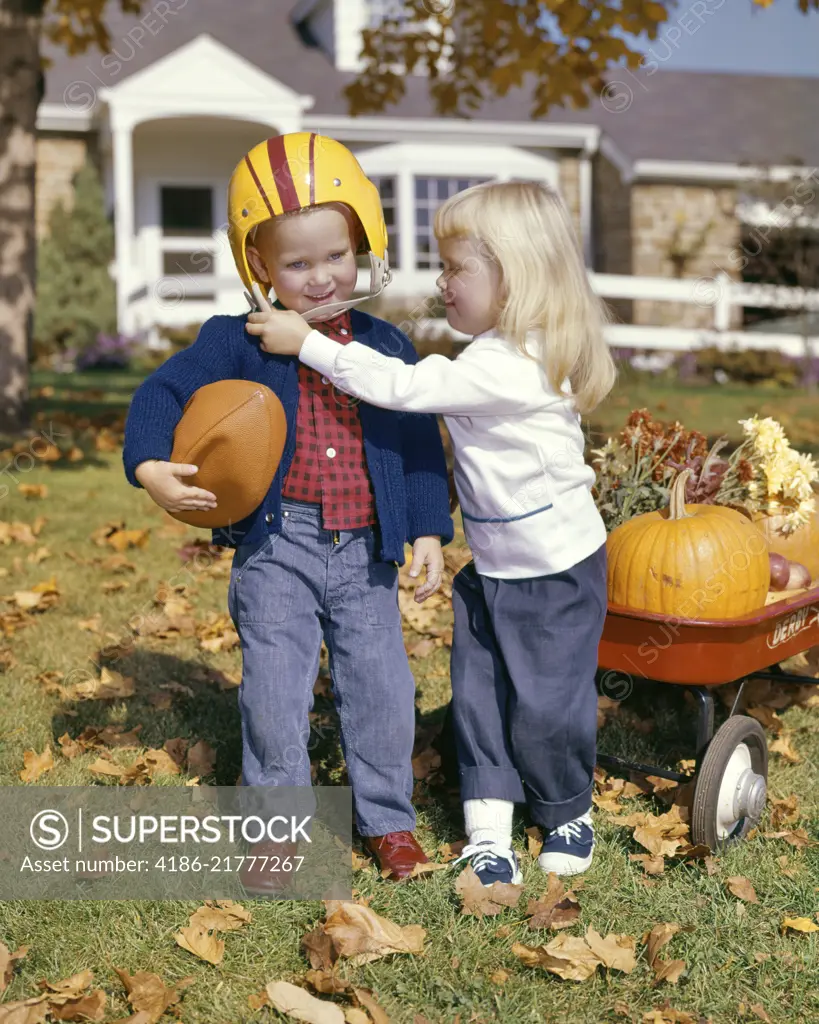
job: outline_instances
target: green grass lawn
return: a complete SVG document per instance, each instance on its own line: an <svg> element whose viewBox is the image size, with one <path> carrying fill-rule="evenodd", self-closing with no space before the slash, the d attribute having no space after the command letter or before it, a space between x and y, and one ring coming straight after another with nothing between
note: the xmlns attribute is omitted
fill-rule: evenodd
<svg viewBox="0 0 819 1024"><path fill-rule="evenodd" d="M638 966L631 974L601 973L582 983L563 981L541 969L525 967L512 952L512 943L544 944L559 933L531 931L524 920L527 899L544 893L547 881L525 850L524 819L517 821L516 843L524 865L525 893L517 907L483 920L461 914L451 870L399 885L383 882L372 867L355 874L356 888L375 911L402 925L419 924L427 931L424 955L390 957L356 968L340 960L339 975L373 990L393 1023L413 1024L419 1014L431 1024L482 1022L601 1022L686 1020L791 1022L819 1020L818 934L781 933L785 917L815 917L819 901L819 712L794 705L779 712L800 761L794 765L772 753L769 783L772 798L798 797L800 826L816 844L801 850L761 834L772 830L767 813L757 835L713 861L669 862L664 874L649 878L628 855L642 851L628 829L596 810L598 844L595 862L576 890L582 914L568 934L581 936L588 927L638 938ZM212 784L233 785L240 767L239 722L235 688L220 689L217 679L237 681L240 665L239 649L208 653L192 638L142 638L114 667L135 680L135 695L125 700L66 702L37 682L42 673L85 670L102 645L129 635L128 624L186 565L178 549L204 532L170 533L166 516L124 480L118 451L72 463L38 464L18 476L22 484L48 486L46 498L26 498L14 487L0 502L0 523L44 520L35 544L0 543L0 599L54 577L60 593L55 605L0 641L15 662L0 674L0 784L19 785L25 750L52 746L55 766L33 785L93 785L93 752L68 760L59 751L58 738L67 731L74 738L87 725L143 726L140 739L148 749L176 737L206 740L217 752ZM109 996L105 1022L127 1017L130 1011L114 967L158 972L168 984L193 974L178 1011L185 1024L234 1024L285 1019L269 1008L252 1012L246 1000L270 980L300 980L309 966L298 943L323 915L319 902L277 904L247 899L254 922L226 936L225 960L216 968L181 950L172 937L199 903L188 901L12 901L0 903L0 939L11 949L30 946L0 1001L36 995L38 985L90 969ZM630 698L600 733L601 750L674 759L690 755L694 715L675 691ZM74 416L120 415L137 377L87 375L67 381L38 377L34 386L61 389L37 399L41 411L59 423L66 387L74 392ZM692 395L667 389L634 390L626 405L667 403L663 414L716 434L749 412L750 395ZM463 836L458 804L445 786L419 783L419 838L429 853ZM448 650L444 645L411 660L416 678L419 732L427 735L440 720L448 695ZM640 938L661 921L683 926L660 955L687 964L679 984L655 987ZM150 530L147 544L124 552L134 569L120 574L93 562L115 553L90 539L97 527L124 520L128 530ZM197 619L225 611L227 576L190 573L185 592ZM337 738L333 729L315 751L319 782L342 780ZM741 903L725 886L731 876L746 876L756 889L758 903ZM624 799L624 812L667 810L655 797ZM170 679L193 691L173 693L169 708L151 702ZM683 403L700 397L709 420L699 419ZM612 427L623 421L625 406L608 404ZM98 634L77 624L98 615ZM645 735L635 727L650 717L655 727ZM329 716L330 703L321 697L315 709ZM103 583L126 582L123 589L104 591ZM794 416L797 401L782 401ZM421 638L407 629L410 647ZM451 621L444 607L438 621Z"/></svg>
<svg viewBox="0 0 819 1024"><path fill-rule="evenodd" d="M741 432L738 421L758 413L761 417L770 416L782 422L793 445L804 450L819 451L819 393L770 385L747 386L734 384L719 385L686 384L660 381L624 380L619 383L607 399L589 418L594 432L608 436L620 429L630 409L646 407L660 420L681 421L686 428L699 430L711 438L726 434L733 440L740 440Z"/></svg>
<svg viewBox="0 0 819 1024"><path fill-rule="evenodd" d="M134 390L147 374L137 369L125 371L90 371L67 374L48 371L36 371L31 374L30 386L33 396L32 407L34 411L47 414L101 417L123 413L127 408Z"/></svg>
<svg viewBox="0 0 819 1024"><path fill-rule="evenodd" d="M589 424L594 437L601 438L620 430L630 409L648 407L658 419L679 420L689 429L697 429L712 437L725 433L734 441L741 437L738 420L754 415L773 416L783 423L793 444L806 450L819 451L819 393L769 384L750 386L729 384L723 386L649 379L632 371L623 375L608 398L590 417ZM145 374L134 370L125 372L87 372L68 375L41 371L33 373L31 385L34 394L33 409L44 415L65 413L96 418L103 422L125 412L133 391Z"/></svg>

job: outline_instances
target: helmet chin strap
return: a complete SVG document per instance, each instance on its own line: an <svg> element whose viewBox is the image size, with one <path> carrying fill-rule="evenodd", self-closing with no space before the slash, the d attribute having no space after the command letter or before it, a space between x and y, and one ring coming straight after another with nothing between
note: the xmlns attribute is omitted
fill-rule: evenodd
<svg viewBox="0 0 819 1024"><path fill-rule="evenodd" d="M355 299L325 303L300 314L307 322L322 321L332 318L342 311L352 308L366 301L379 295L391 280L391 271L389 267L388 256L383 260L377 257L374 253L370 252L370 286L368 294ZM253 311L260 308L251 293L245 290L244 294Z"/></svg>
<svg viewBox="0 0 819 1024"><path fill-rule="evenodd" d="M377 257L374 253L370 252L370 285L369 294L355 299L326 303L309 310L300 314L307 322L322 321L333 317L341 312L354 307L367 300L375 297L381 293L391 279L388 257L383 260Z"/></svg>

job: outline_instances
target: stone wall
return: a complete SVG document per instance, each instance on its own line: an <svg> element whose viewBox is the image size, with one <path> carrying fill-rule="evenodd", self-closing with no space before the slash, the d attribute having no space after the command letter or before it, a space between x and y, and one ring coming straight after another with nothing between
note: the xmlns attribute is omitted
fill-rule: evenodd
<svg viewBox="0 0 819 1024"><path fill-rule="evenodd" d="M601 273L622 274L692 280L692 289L699 278L712 278L721 269L732 271L731 251L739 244L740 226L735 212L736 189L720 184L682 184L651 182L624 182L617 167L598 152L593 165L594 189L594 269ZM704 305L653 300L610 301L618 319L627 323L695 328L713 326L713 308ZM741 310L735 309L732 326L741 326Z"/></svg>
<svg viewBox="0 0 819 1024"><path fill-rule="evenodd" d="M579 172L579 158L575 156L561 156L559 166L559 188L570 212L577 236L578 242L582 247L581 232Z"/></svg>
<svg viewBox="0 0 819 1024"><path fill-rule="evenodd" d="M713 277L721 268L729 272L734 268L729 255L739 242L740 226L735 212L737 191L731 186L702 184L633 183L632 190L633 275L692 279L692 290L697 279ZM634 323L694 327L709 327L713 325L713 308L696 304L639 300L634 303ZM742 312L737 307L734 311L734 325L740 326Z"/></svg>
<svg viewBox="0 0 819 1024"><path fill-rule="evenodd" d="M620 171L599 152L593 160L593 209L592 213L593 255L593 269L600 273L628 275L637 272L633 270L632 207L631 187L621 180ZM629 300L606 300L618 322L633 323L633 303Z"/></svg>
<svg viewBox="0 0 819 1024"><path fill-rule="evenodd" d="M55 204L61 200L70 207L73 199L73 178L85 161L89 148L87 137L81 135L49 133L38 136L36 144L36 227L38 239L47 233L49 215Z"/></svg>

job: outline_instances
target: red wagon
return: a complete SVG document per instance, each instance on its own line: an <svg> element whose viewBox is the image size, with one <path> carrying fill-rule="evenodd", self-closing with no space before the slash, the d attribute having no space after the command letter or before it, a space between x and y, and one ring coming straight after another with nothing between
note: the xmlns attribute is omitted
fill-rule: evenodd
<svg viewBox="0 0 819 1024"><path fill-rule="evenodd" d="M717 621L683 619L609 606L598 656L603 693L623 700L636 680L684 686L695 698L698 706L694 795L691 819L691 842L716 849L744 836L761 817L766 801L768 753L765 732L756 720L740 712L744 685L750 677L806 684L809 679L782 671L779 662L819 644L819 586L794 597L779 601L743 618ZM597 762L609 769L630 770L685 783L693 777L659 767L600 753ZM715 733L713 687L739 682L739 689L728 718Z"/></svg>

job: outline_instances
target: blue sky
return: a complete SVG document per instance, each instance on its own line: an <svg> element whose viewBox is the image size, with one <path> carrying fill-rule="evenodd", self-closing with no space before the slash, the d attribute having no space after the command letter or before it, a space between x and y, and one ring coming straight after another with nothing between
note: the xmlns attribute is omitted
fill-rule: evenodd
<svg viewBox="0 0 819 1024"><path fill-rule="evenodd" d="M819 76L819 10L803 15L798 9L796 0L777 0L767 9L759 8L749 0L680 0L657 41L645 40L642 45L664 68L675 69Z"/></svg>

